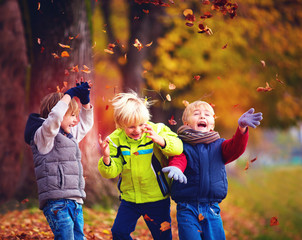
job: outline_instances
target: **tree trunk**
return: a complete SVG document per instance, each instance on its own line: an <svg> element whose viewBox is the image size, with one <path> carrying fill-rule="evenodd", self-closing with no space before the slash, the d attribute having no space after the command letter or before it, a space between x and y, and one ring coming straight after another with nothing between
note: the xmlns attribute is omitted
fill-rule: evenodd
<svg viewBox="0 0 302 240"><path fill-rule="evenodd" d="M0 88L0 94L1 98L0 105L1 112L0 117L0 177L0 204L9 199L14 195L17 183L19 182L21 170L21 163L23 160L24 152L23 154L24 140L23 135L25 123L24 118L24 110L25 106L24 101L25 96L24 91L26 72L28 61L26 54L26 45L24 36L24 32L21 15L17 0L5 0L0 2L0 62L1 67L0 76L1 81Z"/></svg>

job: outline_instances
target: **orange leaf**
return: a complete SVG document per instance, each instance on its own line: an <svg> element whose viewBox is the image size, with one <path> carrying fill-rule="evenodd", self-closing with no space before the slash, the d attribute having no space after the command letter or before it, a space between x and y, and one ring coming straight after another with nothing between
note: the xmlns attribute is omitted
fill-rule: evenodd
<svg viewBox="0 0 302 240"><path fill-rule="evenodd" d="M166 96L166 99L169 101L171 101L171 97L168 93Z"/></svg>
<svg viewBox="0 0 302 240"><path fill-rule="evenodd" d="M142 11L147 14L149 14L149 10L147 10L143 9Z"/></svg>
<svg viewBox="0 0 302 240"><path fill-rule="evenodd" d="M60 58L56 53L52 53L52 54L56 60L57 59Z"/></svg>
<svg viewBox="0 0 302 240"><path fill-rule="evenodd" d="M165 221L166 222L162 222L161 225L160 229L162 232L167 230L171 229L171 226L169 222Z"/></svg>
<svg viewBox="0 0 302 240"><path fill-rule="evenodd" d="M197 76L194 76L194 78L196 81L200 80L200 76L199 75L195 75Z"/></svg>
<svg viewBox="0 0 302 240"><path fill-rule="evenodd" d="M274 226L279 225L279 221L278 221L277 217L272 217L270 220L270 226Z"/></svg>
<svg viewBox="0 0 302 240"><path fill-rule="evenodd" d="M174 119L174 117L172 114L171 119L168 120L169 124L172 125L177 125L177 123Z"/></svg>
<svg viewBox="0 0 302 240"><path fill-rule="evenodd" d="M139 152L134 152L133 154L137 156L139 155Z"/></svg>
<svg viewBox="0 0 302 240"><path fill-rule="evenodd" d="M190 9L186 9L183 11L183 15L186 16L190 14L191 15L193 15L193 11Z"/></svg>
<svg viewBox="0 0 302 240"><path fill-rule="evenodd" d="M153 41L151 41L151 42L145 45L145 47L150 47L153 43Z"/></svg>
<svg viewBox="0 0 302 240"><path fill-rule="evenodd" d="M154 221L154 220L150 218L146 213L144 216L144 219L147 221Z"/></svg>
<svg viewBox="0 0 302 240"><path fill-rule="evenodd" d="M61 57L69 57L69 53L67 51L63 51L61 54Z"/></svg>
<svg viewBox="0 0 302 240"><path fill-rule="evenodd" d="M173 83L169 83L169 89L172 90L176 89L176 87Z"/></svg>
<svg viewBox="0 0 302 240"><path fill-rule="evenodd" d="M66 69L65 68L64 73L67 77L69 75L69 71Z"/></svg>
<svg viewBox="0 0 302 240"><path fill-rule="evenodd" d="M246 164L245 168L244 169L244 170L248 170L249 166L249 161L247 161Z"/></svg>
<svg viewBox="0 0 302 240"><path fill-rule="evenodd" d="M24 204L30 201L28 200L30 199L25 198L27 199L24 199L20 202L23 204Z"/></svg>
<svg viewBox="0 0 302 240"><path fill-rule="evenodd" d="M69 45L65 45L60 43L58 43L60 47L61 45L62 48L66 48L70 49L70 46Z"/></svg>
<svg viewBox="0 0 302 240"><path fill-rule="evenodd" d="M204 220L204 216L200 213L198 216L198 220L200 221Z"/></svg>
<svg viewBox="0 0 302 240"><path fill-rule="evenodd" d="M189 102L185 100L182 101L182 102L185 106L186 108L189 104Z"/></svg>
<svg viewBox="0 0 302 240"><path fill-rule="evenodd" d="M88 74L89 73L91 73L90 69L85 65L83 65L84 69L82 70L81 71Z"/></svg>
<svg viewBox="0 0 302 240"><path fill-rule="evenodd" d="M259 61L261 62L263 67L267 66L266 65L265 61L263 60Z"/></svg>
<svg viewBox="0 0 302 240"><path fill-rule="evenodd" d="M73 69L69 70L72 72L79 72L78 65L77 65L71 68Z"/></svg>
<svg viewBox="0 0 302 240"><path fill-rule="evenodd" d="M272 90L273 88L270 87L268 83L269 82L266 82L266 86L264 87L258 87L257 90L259 92L267 92Z"/></svg>
<svg viewBox="0 0 302 240"><path fill-rule="evenodd" d="M143 47L143 46L138 39L135 39L135 43L132 45L138 49L139 52Z"/></svg>
<svg viewBox="0 0 302 240"><path fill-rule="evenodd" d="M222 49L226 49L227 48L227 44L225 44L222 48Z"/></svg>
<svg viewBox="0 0 302 240"><path fill-rule="evenodd" d="M251 163L257 160L257 157L256 157L250 161Z"/></svg>
<svg viewBox="0 0 302 240"><path fill-rule="evenodd" d="M108 49L104 49L104 52L111 54L115 54L114 53L113 51Z"/></svg>
<svg viewBox="0 0 302 240"><path fill-rule="evenodd" d="M38 2L38 6L37 10L39 11L41 6L40 2Z"/></svg>

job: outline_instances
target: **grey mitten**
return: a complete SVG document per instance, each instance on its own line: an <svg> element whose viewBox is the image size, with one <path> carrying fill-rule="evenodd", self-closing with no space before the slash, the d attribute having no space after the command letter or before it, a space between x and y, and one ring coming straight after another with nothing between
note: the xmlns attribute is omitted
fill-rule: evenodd
<svg viewBox="0 0 302 240"><path fill-rule="evenodd" d="M178 182L182 183L186 184L187 183L187 179L186 177L178 167L173 166L169 166L162 169L163 172L167 172L169 178L173 178L173 180L180 181Z"/></svg>
<svg viewBox="0 0 302 240"><path fill-rule="evenodd" d="M238 121L239 126L243 128L250 126L250 127L255 128L259 125L260 125L260 121L263 119L262 114L261 112L257 113L254 113L254 108L251 108L240 117Z"/></svg>

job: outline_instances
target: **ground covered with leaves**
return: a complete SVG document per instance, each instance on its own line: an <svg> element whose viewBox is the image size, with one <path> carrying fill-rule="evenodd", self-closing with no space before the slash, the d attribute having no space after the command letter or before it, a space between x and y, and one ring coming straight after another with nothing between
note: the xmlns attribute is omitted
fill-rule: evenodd
<svg viewBox="0 0 302 240"><path fill-rule="evenodd" d="M221 204L221 214L224 224L225 233L228 240L274 239L275 240L302 240L302 207L301 203L302 193L298 183L302 182L302 165L289 168L284 168L269 170L253 171L250 169L239 175L235 178L229 177L229 192L227 197ZM13 209L0 213L0 239L53 239L53 235L43 214L37 207L28 207L34 205L31 200L27 200L20 203ZM112 239L110 230L116 214L116 210L95 209L84 207L84 218L85 222L84 231L88 240L108 240ZM147 240L152 239L150 232L147 228L143 218L141 217L132 236L134 240ZM176 205L172 200L171 211L173 240L178 240L178 235L176 216Z"/></svg>

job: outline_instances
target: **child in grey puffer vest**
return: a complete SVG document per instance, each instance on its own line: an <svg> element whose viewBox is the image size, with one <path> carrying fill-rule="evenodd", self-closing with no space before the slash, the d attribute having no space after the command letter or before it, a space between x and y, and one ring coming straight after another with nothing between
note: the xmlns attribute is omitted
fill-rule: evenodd
<svg viewBox="0 0 302 240"><path fill-rule="evenodd" d="M84 235L83 228L84 224L82 208L83 200L87 196L84 190L85 184L83 173L83 168L81 162L81 153L78 144L93 126L93 110L91 105L89 96L91 84L90 81L83 83L77 85L79 86L69 89L65 94L58 92L52 93L48 95L42 100L40 108L40 114L30 114L25 129L25 140L31 147L33 153L35 172L38 187L39 201L39 207L44 213L55 236L55 239L84 239ZM74 96L78 97L83 106L80 112L80 110ZM80 120L78 121L78 115Z"/></svg>

